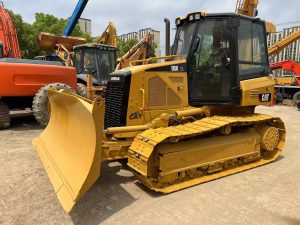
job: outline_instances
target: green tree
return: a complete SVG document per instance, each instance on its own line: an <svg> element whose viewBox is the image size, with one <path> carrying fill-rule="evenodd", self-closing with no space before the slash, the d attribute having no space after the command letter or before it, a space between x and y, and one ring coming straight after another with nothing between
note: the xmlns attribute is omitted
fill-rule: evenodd
<svg viewBox="0 0 300 225"><path fill-rule="evenodd" d="M156 53L157 45L155 42L153 42L151 47L150 54L151 57L156 57Z"/></svg>
<svg viewBox="0 0 300 225"><path fill-rule="evenodd" d="M36 35L34 30L31 24L29 24L23 21L22 16L18 14L15 14L11 11L9 11L10 16L14 22L14 25L16 29L18 37L19 44L23 59L24 58L31 58L37 54L38 52L35 41L36 39Z"/></svg>
<svg viewBox="0 0 300 225"><path fill-rule="evenodd" d="M118 57L121 57L127 53L132 47L138 43L138 40L137 39L133 39L126 41L121 40L123 39L118 38L117 43L117 47L119 51L118 52Z"/></svg>

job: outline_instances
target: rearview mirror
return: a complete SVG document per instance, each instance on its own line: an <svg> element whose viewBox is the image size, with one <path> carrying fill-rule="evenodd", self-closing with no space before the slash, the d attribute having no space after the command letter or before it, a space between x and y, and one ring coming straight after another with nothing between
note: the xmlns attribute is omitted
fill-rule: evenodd
<svg viewBox="0 0 300 225"><path fill-rule="evenodd" d="M197 50L199 46L200 42L200 38L197 37L196 41L195 41L192 49L192 53L195 53Z"/></svg>

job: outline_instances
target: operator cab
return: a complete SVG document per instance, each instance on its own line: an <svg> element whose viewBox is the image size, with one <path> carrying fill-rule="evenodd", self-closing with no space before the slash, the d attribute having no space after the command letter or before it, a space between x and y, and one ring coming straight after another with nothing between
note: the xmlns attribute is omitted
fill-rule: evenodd
<svg viewBox="0 0 300 225"><path fill-rule="evenodd" d="M182 55L186 58L188 71L189 99L190 105L197 106L207 104L215 105L219 104L232 105L239 104L241 96L240 89L240 81L248 79L252 79L269 75L269 66L267 50L265 23L260 19L243 16L231 13L223 14L208 14L207 13L190 13L186 18L179 18L176 20L177 30L174 43L173 51L173 55Z"/></svg>
<svg viewBox="0 0 300 225"><path fill-rule="evenodd" d="M109 74L115 70L116 66L117 56L116 51L117 53L117 48L110 46L99 44L94 43L90 44L86 44L77 46L74 47L74 67L76 68L79 80L86 82L86 74L93 74L93 81L94 85L101 86L106 85Z"/></svg>

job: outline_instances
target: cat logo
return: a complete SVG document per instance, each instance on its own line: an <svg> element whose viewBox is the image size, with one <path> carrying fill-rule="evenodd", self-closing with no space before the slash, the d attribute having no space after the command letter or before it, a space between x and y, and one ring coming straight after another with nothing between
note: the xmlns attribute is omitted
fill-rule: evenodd
<svg viewBox="0 0 300 225"><path fill-rule="evenodd" d="M139 112L133 112L130 116L129 118L130 120L141 119L142 118L142 114Z"/></svg>
<svg viewBox="0 0 300 225"><path fill-rule="evenodd" d="M179 70L179 66L171 66L171 71L174 72L178 72Z"/></svg>
<svg viewBox="0 0 300 225"><path fill-rule="evenodd" d="M259 97L260 101L263 102L270 102L271 100L271 93L262 93L264 94L260 94Z"/></svg>
<svg viewBox="0 0 300 225"><path fill-rule="evenodd" d="M110 80L113 81L120 81L120 77L111 77Z"/></svg>

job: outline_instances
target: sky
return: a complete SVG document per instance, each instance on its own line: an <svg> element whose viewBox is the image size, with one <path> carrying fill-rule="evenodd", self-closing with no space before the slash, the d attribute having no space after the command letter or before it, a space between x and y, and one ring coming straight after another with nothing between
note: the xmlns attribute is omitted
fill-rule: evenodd
<svg viewBox="0 0 300 225"><path fill-rule="evenodd" d="M171 24L171 28L175 27L174 22L176 17L185 15L194 11L204 11L213 13L222 12L235 12L236 0L108 0L104 1L98 0L90 0L87 5L82 15L83 18L87 18L92 20L92 36L99 36L107 26L109 21L116 23L118 35L136 31L140 29L150 27L161 32L161 49L164 49L164 38L165 32L164 17L170 18ZM26 22L32 23L36 12L41 12L51 14L61 18L66 18L70 17L77 3L77 0L2 0L6 8L11 10L15 13L20 14ZM275 24L280 24L300 20L299 16L300 0L260 0L258 7L259 12L258 17L271 21ZM289 26L300 25L300 22L295 24L289 24ZM278 26L277 30L283 29L283 26ZM172 31L171 35L175 36Z"/></svg>

